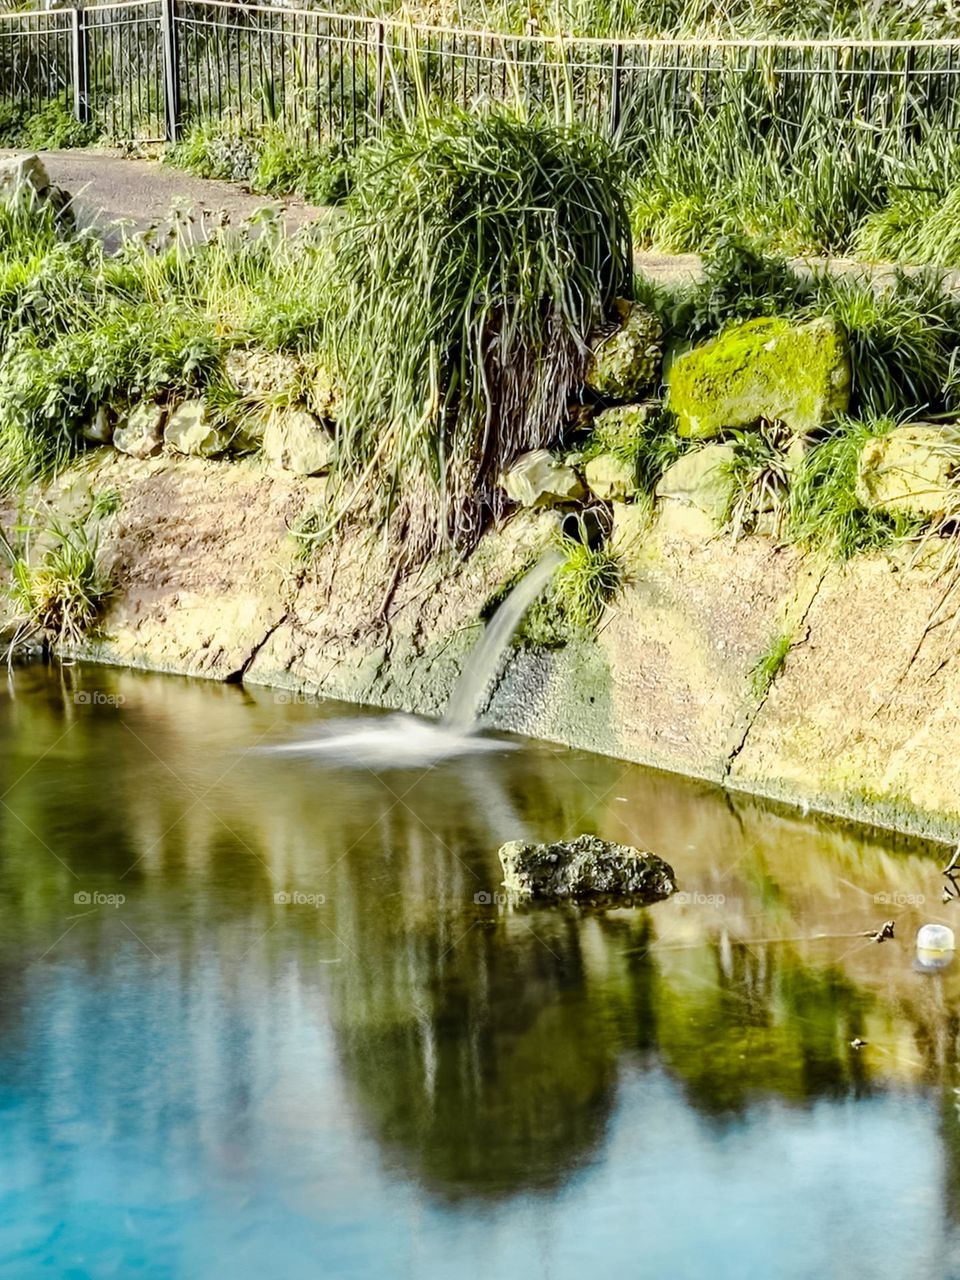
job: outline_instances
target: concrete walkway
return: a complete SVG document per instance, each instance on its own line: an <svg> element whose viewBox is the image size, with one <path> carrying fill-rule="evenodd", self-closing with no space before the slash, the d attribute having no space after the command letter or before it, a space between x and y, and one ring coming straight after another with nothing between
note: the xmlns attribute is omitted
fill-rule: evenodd
<svg viewBox="0 0 960 1280"><path fill-rule="evenodd" d="M233 222L239 222L265 206L281 207L288 228L295 229L322 216L322 212L295 197L279 200L254 195L238 184L200 178L169 167L157 160L127 158L115 151L74 150L59 152L44 152L41 156L51 181L73 195L81 224L122 222L130 233L142 232L154 224L164 228L168 225L170 212L177 205L188 206L196 211L227 212ZM22 153L0 150L0 159Z"/></svg>
<svg viewBox="0 0 960 1280"><path fill-rule="evenodd" d="M296 196L279 199L252 194L240 184L199 178L169 166L158 159L129 158L111 150L75 150L41 153L51 181L73 194L81 225L121 223L130 235L156 225L162 233L170 224L170 212L175 206L190 207L196 214L226 212L235 224L266 206L280 209L289 231L330 216L329 210L312 206ZM696 280L701 275L701 260L697 254L672 255L642 251L635 254L637 270L661 284L677 284ZM826 265L838 273L868 271L878 283L889 278L893 270L888 266L868 267L848 259L797 261L796 265L806 269ZM107 234L108 243L118 243L121 233ZM0 159L24 153L0 150ZM203 235L202 216L195 223L197 233Z"/></svg>

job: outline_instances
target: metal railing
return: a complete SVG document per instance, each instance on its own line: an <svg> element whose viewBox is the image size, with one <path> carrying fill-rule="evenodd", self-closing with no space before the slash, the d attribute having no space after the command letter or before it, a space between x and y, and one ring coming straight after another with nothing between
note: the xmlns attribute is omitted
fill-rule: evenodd
<svg viewBox="0 0 960 1280"><path fill-rule="evenodd" d="M513 101L563 120L580 120L611 132L631 126L683 133L739 94L753 117L797 133L814 121L829 128L856 125L893 145L909 140L930 125L956 129L960 83L960 40L919 42L608 40L513 35L453 29L320 11L238 4L225 0L121 0L113 4L38 13L0 15L0 104L27 113L58 97L86 121L118 140L176 140L189 124L228 119L239 127L274 122L307 141L335 138L356 142L389 120L408 119L429 104L453 103L469 110L483 101Z"/></svg>
<svg viewBox="0 0 960 1280"><path fill-rule="evenodd" d="M60 99L66 106L72 99L72 85L75 73L76 40L75 36L76 14L70 10L0 15L0 109L28 113L40 110L51 101Z"/></svg>

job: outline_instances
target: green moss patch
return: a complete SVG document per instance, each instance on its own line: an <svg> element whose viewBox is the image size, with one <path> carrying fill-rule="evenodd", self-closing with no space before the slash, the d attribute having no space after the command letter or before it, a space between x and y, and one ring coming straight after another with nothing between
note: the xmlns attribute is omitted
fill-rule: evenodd
<svg viewBox="0 0 960 1280"><path fill-rule="evenodd" d="M703 438L718 435L722 430L748 427L762 420L782 422L801 435L823 426L848 406L850 373L844 338L832 319L821 317L801 325L782 318L761 318L734 325L715 338L678 357L669 373L669 404L677 420L677 432L682 436Z"/></svg>

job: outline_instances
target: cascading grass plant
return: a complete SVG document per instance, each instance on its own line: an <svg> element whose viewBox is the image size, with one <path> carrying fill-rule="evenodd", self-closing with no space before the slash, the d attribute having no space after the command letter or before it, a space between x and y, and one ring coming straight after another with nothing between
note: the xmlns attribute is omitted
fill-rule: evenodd
<svg viewBox="0 0 960 1280"><path fill-rule="evenodd" d="M632 247L620 165L598 138L497 110L476 115L450 114L373 142L353 162L354 184L332 244L327 344L343 395L338 433L341 510L351 506L361 492L379 495L409 558L415 561L443 542L469 548L504 500L496 478L518 453L551 444L558 435L569 399L582 384L591 332L632 285Z"/></svg>
<svg viewBox="0 0 960 1280"><path fill-rule="evenodd" d="M859 420L844 417L839 419L828 436L811 449L792 478L788 507L788 533L791 540L808 549L822 550L839 560L845 560L856 554L880 549L899 539L915 534L920 522L904 514L892 515L865 507L857 495L857 474L860 455L867 439L891 431L897 423L889 418Z"/></svg>
<svg viewBox="0 0 960 1280"><path fill-rule="evenodd" d="M8 658L18 643L38 632L59 644L77 645L94 630L112 590L110 576L101 564L96 521L111 511L103 509L102 500L100 507L95 503L88 522L76 518L65 523L54 521L50 523L51 545L36 562L32 562L26 548L15 548L0 531L0 554L7 563L10 579L6 592L13 609L13 636L8 653Z"/></svg>

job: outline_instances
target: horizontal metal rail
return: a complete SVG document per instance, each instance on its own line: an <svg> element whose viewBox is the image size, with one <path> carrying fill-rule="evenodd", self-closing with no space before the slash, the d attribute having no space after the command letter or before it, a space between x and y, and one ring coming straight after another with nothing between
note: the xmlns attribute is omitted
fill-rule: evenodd
<svg viewBox="0 0 960 1280"><path fill-rule="evenodd" d="M233 135L239 166L252 130L274 125L308 145L324 142L355 143L391 121L405 121L447 103L469 110L485 102L513 102L565 122L581 121L610 130L629 128L678 133L694 129L715 110L741 111L761 127L776 130L784 145L810 127L872 130L881 145L903 148L932 128L955 129L960 95L960 39L901 41L720 39L675 37L607 39L460 29L320 10L237 4L227 0L118 0L85 8L0 14L0 102L26 116L57 99L102 132L118 139L178 138L187 127L208 122Z"/></svg>

